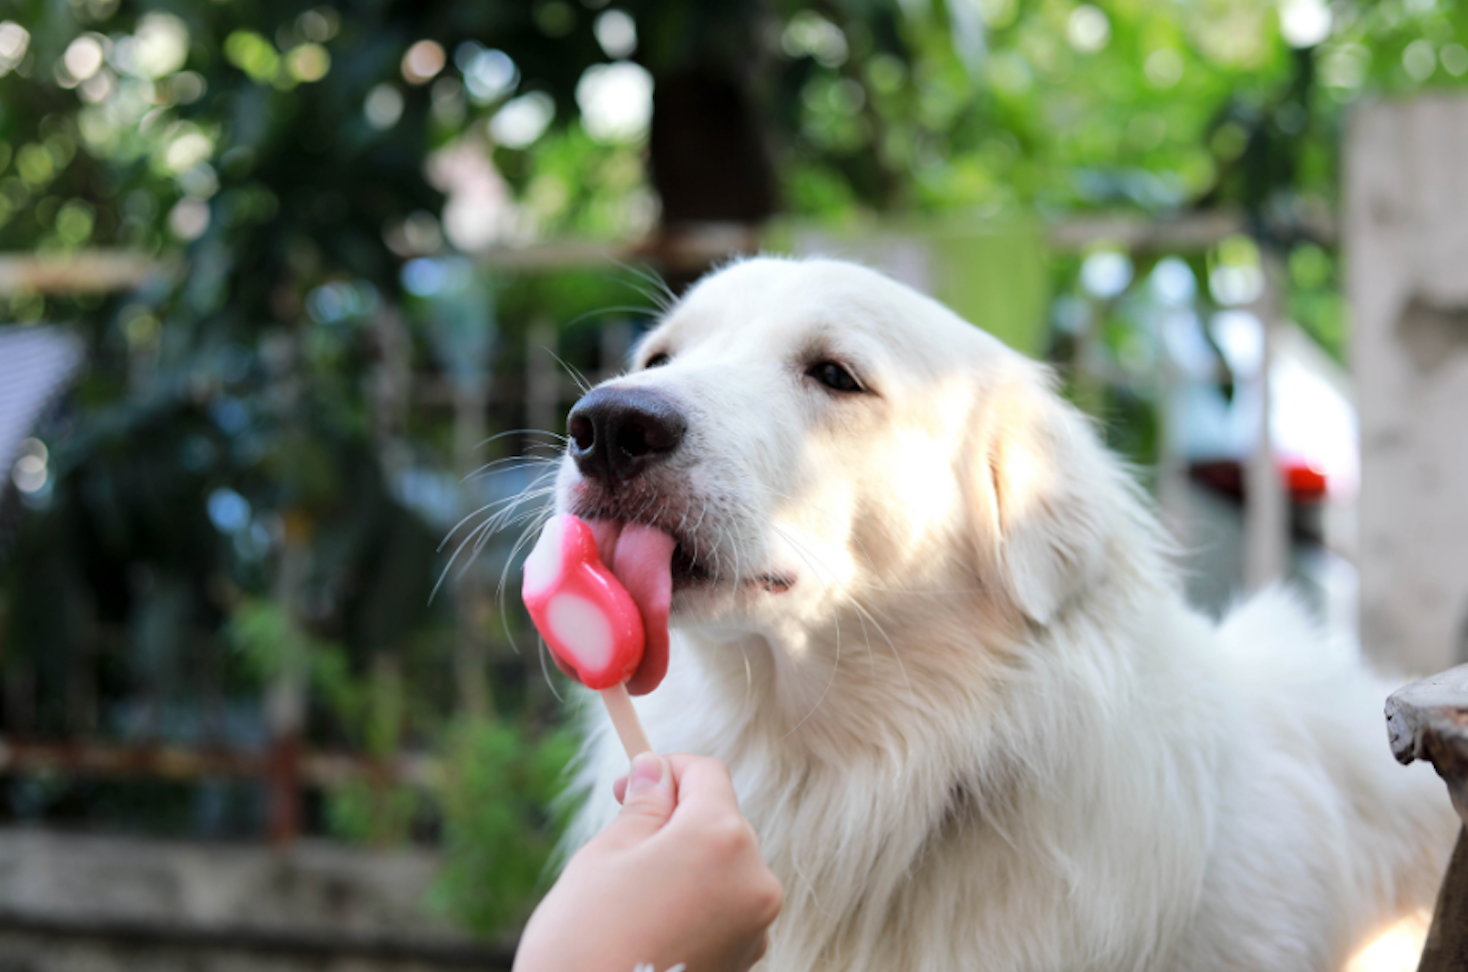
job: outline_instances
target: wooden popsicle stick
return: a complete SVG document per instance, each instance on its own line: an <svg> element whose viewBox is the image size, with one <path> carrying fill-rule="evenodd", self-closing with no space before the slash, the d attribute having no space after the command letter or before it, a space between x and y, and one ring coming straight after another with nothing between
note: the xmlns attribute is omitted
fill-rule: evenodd
<svg viewBox="0 0 1468 972"><path fill-rule="evenodd" d="M599 690L613 724L630 760L642 753L652 751L652 747L641 724L638 716L632 705L630 696L624 684L619 684L613 687Z"/></svg>

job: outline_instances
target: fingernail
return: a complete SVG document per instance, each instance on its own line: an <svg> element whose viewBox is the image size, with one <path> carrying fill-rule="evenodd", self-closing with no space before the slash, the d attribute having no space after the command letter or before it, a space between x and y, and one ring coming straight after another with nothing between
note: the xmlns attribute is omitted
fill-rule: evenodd
<svg viewBox="0 0 1468 972"><path fill-rule="evenodd" d="M649 752L640 754L632 760L627 790L629 794L657 787L663 783L666 766L665 762L657 754Z"/></svg>

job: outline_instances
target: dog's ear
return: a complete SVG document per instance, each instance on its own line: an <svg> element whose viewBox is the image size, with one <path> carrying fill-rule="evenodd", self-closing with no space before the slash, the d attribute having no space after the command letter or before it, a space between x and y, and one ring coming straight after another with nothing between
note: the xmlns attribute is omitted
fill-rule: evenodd
<svg viewBox="0 0 1468 972"><path fill-rule="evenodd" d="M1039 624L1049 624L1068 601L1092 583L1105 566L1106 553L1117 510L1129 502L1116 461L1107 454L1084 417L1056 394L1039 368L1026 368L1019 376L979 393L971 440L969 493L979 549L981 573L1000 586L1027 617Z"/></svg>

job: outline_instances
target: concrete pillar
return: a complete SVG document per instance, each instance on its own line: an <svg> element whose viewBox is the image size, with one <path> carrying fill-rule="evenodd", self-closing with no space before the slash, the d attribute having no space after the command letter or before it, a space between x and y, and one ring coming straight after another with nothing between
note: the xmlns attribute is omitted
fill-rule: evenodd
<svg viewBox="0 0 1468 972"><path fill-rule="evenodd" d="M1468 659L1468 98L1444 94L1366 105L1355 112L1347 136L1345 184L1345 236L1348 292L1353 312L1352 357L1357 379L1362 441L1360 516L1361 633L1367 653L1397 668L1420 673L1436 672Z"/></svg>

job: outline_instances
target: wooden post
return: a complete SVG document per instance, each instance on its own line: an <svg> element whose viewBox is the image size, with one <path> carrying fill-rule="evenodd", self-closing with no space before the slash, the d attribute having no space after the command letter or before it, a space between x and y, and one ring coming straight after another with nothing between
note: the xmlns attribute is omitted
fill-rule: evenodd
<svg viewBox="0 0 1468 972"><path fill-rule="evenodd" d="M483 717L492 713L492 702L488 689L488 627L491 604L484 580L476 566L470 566L458 581L455 594L457 641L454 661L460 708L473 716ZM466 513L478 506L479 480L472 475L480 464L478 448L486 436L485 413L488 401L488 382L475 387L456 387L454 395L454 439L455 467L460 480L461 507Z"/></svg>
<svg viewBox="0 0 1468 972"><path fill-rule="evenodd" d="M265 712L270 741L267 775L269 838L279 845L288 844L300 835L302 823L299 755L306 714L309 660L299 654L300 639L288 639L281 667L266 689ZM280 610L286 613L288 625L295 626L298 598L309 564L312 523L310 515L301 509L284 512L284 532L274 585L274 599Z"/></svg>
<svg viewBox="0 0 1468 972"><path fill-rule="evenodd" d="M1181 548L1188 549L1191 542L1188 512L1188 460L1182 448L1181 435L1177 428L1179 414L1178 397L1184 385L1183 377L1173 354L1169 349L1167 332L1170 328L1188 326L1187 322L1195 320L1196 310L1189 308L1168 308L1160 316L1156 337L1159 348L1159 366L1157 376L1158 421L1157 496L1159 512L1165 527Z"/></svg>
<svg viewBox="0 0 1468 972"><path fill-rule="evenodd" d="M29 657L21 656L13 658L7 657L9 645L5 644L9 618L8 599L0 592L0 663L3 667L3 696L6 720L5 729L8 733L23 737L31 736L35 727L36 701L35 668L33 662Z"/></svg>
<svg viewBox="0 0 1468 972"><path fill-rule="evenodd" d="M372 329L378 355L368 380L369 399L372 407L374 432L380 463L385 475L391 476L411 461L411 450L403 441L413 389L412 338L406 322L398 308L384 303L373 318Z"/></svg>
<svg viewBox="0 0 1468 972"><path fill-rule="evenodd" d="M1415 682L1393 693L1385 703L1389 737L1394 756L1405 765L1416 759L1430 760L1447 785L1449 795L1460 817L1468 826L1468 666L1460 666L1438 675ZM1461 830L1438 898L1418 972L1461 972L1468 967L1468 831Z"/></svg>
<svg viewBox="0 0 1468 972"><path fill-rule="evenodd" d="M35 733L35 663L28 658L17 658L7 662L4 672L4 707L6 711L6 730L19 736L28 737Z"/></svg>
<svg viewBox="0 0 1468 972"><path fill-rule="evenodd" d="M1106 378L1102 371L1101 355L1105 352L1101 346L1100 333L1111 306L1110 300L1088 296L1085 300L1085 318L1074 336L1074 354L1072 364L1072 388L1075 404L1084 412L1099 419L1104 419Z"/></svg>
<svg viewBox="0 0 1468 972"><path fill-rule="evenodd" d="M561 410L562 367L558 357L558 333L553 320L540 316L531 322L526 338L526 427L532 430L556 433L564 432L565 417Z"/></svg>
<svg viewBox="0 0 1468 972"><path fill-rule="evenodd" d="M1273 402L1270 378L1274 354L1275 336L1283 304L1281 292L1282 273L1275 255L1265 250L1261 252L1262 292L1251 309L1261 323L1262 347L1258 372L1252 379L1259 407L1253 451L1244 470L1245 486L1244 530L1245 558L1245 587L1253 592L1282 577L1288 565L1289 535L1289 498L1281 476L1272 437L1271 416Z"/></svg>

